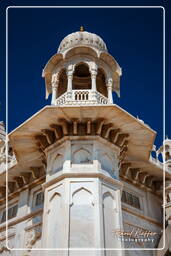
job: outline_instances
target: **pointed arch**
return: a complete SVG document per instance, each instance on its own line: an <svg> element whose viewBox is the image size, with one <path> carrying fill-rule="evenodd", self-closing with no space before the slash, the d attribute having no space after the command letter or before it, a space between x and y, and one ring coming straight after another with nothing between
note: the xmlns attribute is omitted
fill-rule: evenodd
<svg viewBox="0 0 171 256"><path fill-rule="evenodd" d="M92 159L91 152L83 147L80 148L73 152L73 163L76 164L91 163L92 161Z"/></svg>
<svg viewBox="0 0 171 256"><path fill-rule="evenodd" d="M87 89L91 89L91 80L90 67L88 63L83 61L80 62L75 64L74 68L73 79L73 86L72 84L73 90Z"/></svg>
<svg viewBox="0 0 171 256"><path fill-rule="evenodd" d="M90 190L83 186L81 186L73 192L72 197L72 203L70 209L70 247L77 247L78 243L78 239L80 242L80 247L93 247L95 235L94 237L94 211L93 196Z"/></svg>
<svg viewBox="0 0 171 256"><path fill-rule="evenodd" d="M57 97L61 96L63 94L67 91L67 79L68 81L67 76L66 68L62 68L59 72L58 74L58 78L59 82L57 90Z"/></svg>
<svg viewBox="0 0 171 256"><path fill-rule="evenodd" d="M114 200L114 196L113 195L110 191L106 191L103 195L103 201L105 197L106 198L108 196L112 197L113 201Z"/></svg>
<svg viewBox="0 0 171 256"><path fill-rule="evenodd" d="M106 191L103 195L103 220L104 234L104 238L105 248L113 248L117 245L115 245L116 241L114 239L110 239L108 238L112 235L111 234L115 228L116 227L116 223L117 221L115 217L116 211L113 210L116 209L116 200L113 195L110 191Z"/></svg>
<svg viewBox="0 0 171 256"><path fill-rule="evenodd" d="M92 194L92 192L86 188L82 186L83 187L80 187L73 192L72 195L72 199L73 197L76 193L77 193L82 190L84 190L90 194Z"/></svg>
<svg viewBox="0 0 171 256"><path fill-rule="evenodd" d="M62 195L57 191L56 191L51 195L48 208L47 225L47 232L53 234L53 236L47 236L47 243L50 248L58 248L62 247L63 241L63 235L64 233L63 228L65 224L65 218L63 212L64 214Z"/></svg>
<svg viewBox="0 0 171 256"><path fill-rule="evenodd" d="M72 204L75 205L93 205L93 197L91 191L90 191L84 187L81 187L75 191L72 195Z"/></svg>
<svg viewBox="0 0 171 256"><path fill-rule="evenodd" d="M57 192L56 192L50 197L49 202L50 202L56 197L61 198L61 194Z"/></svg>
<svg viewBox="0 0 171 256"><path fill-rule="evenodd" d="M99 67L101 68L98 68L96 79L96 81L97 91L99 92L106 97L108 96L107 92L106 79L106 74L103 68Z"/></svg>

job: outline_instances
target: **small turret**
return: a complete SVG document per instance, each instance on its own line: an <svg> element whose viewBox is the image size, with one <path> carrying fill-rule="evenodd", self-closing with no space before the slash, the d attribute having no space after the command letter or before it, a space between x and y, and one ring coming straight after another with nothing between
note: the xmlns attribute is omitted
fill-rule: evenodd
<svg viewBox="0 0 171 256"><path fill-rule="evenodd" d="M46 98L52 92L52 98L51 105L95 105L112 104L113 102L112 91L115 91L119 97L120 89L120 83L121 69L113 57L108 53L106 45L102 39L98 35L85 31L81 26L80 31L70 34L64 38L60 44L58 51L49 61L46 65L43 71L43 77L45 77L46 89Z"/></svg>
<svg viewBox="0 0 171 256"><path fill-rule="evenodd" d="M163 141L163 145L157 150L157 157L160 154L162 154L162 158L164 163L166 163L166 166L170 168L171 168L171 140L168 138L167 138Z"/></svg>

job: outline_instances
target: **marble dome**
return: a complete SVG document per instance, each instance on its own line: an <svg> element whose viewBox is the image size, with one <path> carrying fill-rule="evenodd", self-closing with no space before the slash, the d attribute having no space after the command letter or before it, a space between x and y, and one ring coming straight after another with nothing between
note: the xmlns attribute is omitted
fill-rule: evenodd
<svg viewBox="0 0 171 256"><path fill-rule="evenodd" d="M63 39L60 44L58 49L58 53L62 53L71 48L79 46L85 46L94 48L100 51L107 52L107 48L106 45L102 39L102 38L97 35L96 34L85 31L79 31L70 34Z"/></svg>

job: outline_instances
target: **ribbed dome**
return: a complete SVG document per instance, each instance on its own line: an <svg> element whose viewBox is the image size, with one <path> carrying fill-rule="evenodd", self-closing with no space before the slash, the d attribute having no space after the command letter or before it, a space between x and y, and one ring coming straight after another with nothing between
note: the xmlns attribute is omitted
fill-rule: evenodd
<svg viewBox="0 0 171 256"><path fill-rule="evenodd" d="M100 51L107 51L107 49L106 45L102 39L97 35L96 34L85 31L77 31L79 32L72 33L65 37L61 42L59 46L58 51L60 53L65 51L70 48L78 46L86 46L98 49Z"/></svg>

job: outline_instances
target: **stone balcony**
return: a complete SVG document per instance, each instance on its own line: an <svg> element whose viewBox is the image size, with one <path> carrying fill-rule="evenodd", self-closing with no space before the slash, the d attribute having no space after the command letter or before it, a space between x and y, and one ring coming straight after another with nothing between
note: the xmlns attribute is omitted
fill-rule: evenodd
<svg viewBox="0 0 171 256"><path fill-rule="evenodd" d="M87 90L73 90L70 92L66 92L56 99L54 106L55 105L93 105L104 105L111 104L108 99L103 95L97 91Z"/></svg>

